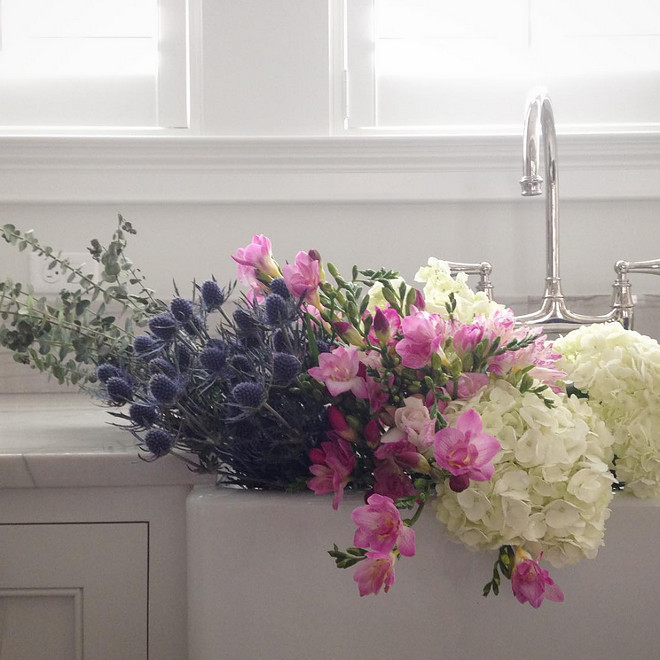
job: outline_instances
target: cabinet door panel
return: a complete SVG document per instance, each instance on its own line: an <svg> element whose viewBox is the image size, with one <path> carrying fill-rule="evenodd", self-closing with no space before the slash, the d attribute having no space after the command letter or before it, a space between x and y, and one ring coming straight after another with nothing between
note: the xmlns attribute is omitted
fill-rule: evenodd
<svg viewBox="0 0 660 660"><path fill-rule="evenodd" d="M33 653L32 648L45 647L45 658L83 658L87 660L143 660L147 658L148 602L148 522L128 522L120 523L0 524L0 660L21 660L27 657L36 659L42 657Z"/></svg>
<svg viewBox="0 0 660 660"><path fill-rule="evenodd" d="M21 660L27 658L31 660L82 660L82 589L0 589L0 660Z"/></svg>

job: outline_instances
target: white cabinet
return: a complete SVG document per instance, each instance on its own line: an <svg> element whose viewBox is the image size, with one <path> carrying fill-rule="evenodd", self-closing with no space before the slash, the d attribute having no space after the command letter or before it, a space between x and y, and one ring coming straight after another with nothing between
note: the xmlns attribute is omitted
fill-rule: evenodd
<svg viewBox="0 0 660 660"><path fill-rule="evenodd" d="M107 412L85 397L55 394L0 397L0 660L184 660L187 656L186 535L185 501L193 483L213 483L215 477L194 475L184 462L170 456L150 464L139 459L131 435L109 426Z"/></svg>
<svg viewBox="0 0 660 660"><path fill-rule="evenodd" d="M183 660L187 659L186 535L185 501L191 485L54 488L0 488L0 660Z"/></svg>
<svg viewBox="0 0 660 660"><path fill-rule="evenodd" d="M0 660L40 660L104 659L141 660L147 657L148 629L149 526L147 522L125 522L121 523L0 524Z"/></svg>

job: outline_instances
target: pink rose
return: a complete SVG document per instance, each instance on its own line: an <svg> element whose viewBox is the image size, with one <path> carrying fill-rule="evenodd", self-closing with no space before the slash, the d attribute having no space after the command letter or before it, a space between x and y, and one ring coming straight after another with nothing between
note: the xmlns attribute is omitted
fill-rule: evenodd
<svg viewBox="0 0 660 660"><path fill-rule="evenodd" d="M404 400L404 406L396 409L395 414L395 423L397 428L405 432L408 439L421 453L433 444L435 427L435 422L430 417L429 410L421 399L414 397L409 397Z"/></svg>

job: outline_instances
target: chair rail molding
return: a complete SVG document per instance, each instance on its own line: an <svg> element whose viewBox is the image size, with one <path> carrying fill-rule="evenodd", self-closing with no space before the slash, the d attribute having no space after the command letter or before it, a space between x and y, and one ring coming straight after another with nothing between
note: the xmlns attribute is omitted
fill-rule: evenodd
<svg viewBox="0 0 660 660"><path fill-rule="evenodd" d="M108 137L65 136L0 136L0 203L148 203L325 202L396 201L425 202L514 201L520 199L518 180L521 174L521 135L496 136L361 136L285 137L114 136ZM660 133L558 135L560 197L564 199L660 199Z"/></svg>

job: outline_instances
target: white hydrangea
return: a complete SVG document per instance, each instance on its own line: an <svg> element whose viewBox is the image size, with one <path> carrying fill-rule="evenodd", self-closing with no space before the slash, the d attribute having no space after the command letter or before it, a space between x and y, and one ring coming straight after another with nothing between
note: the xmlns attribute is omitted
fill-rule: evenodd
<svg viewBox="0 0 660 660"><path fill-rule="evenodd" d="M555 341L554 348L563 356L557 366L566 372L577 388L588 393L592 407L602 418L615 437L616 470L618 478L626 483L626 488L639 497L660 497L660 347L657 341L633 331L626 330L617 322L582 327Z"/></svg>
<svg viewBox="0 0 660 660"><path fill-rule="evenodd" d="M613 478L608 467L612 454L613 437L585 400L547 392L543 395L553 401L554 407L549 409L536 394L521 392L503 379L497 379L470 400L453 402L444 414L451 423L464 408L473 408L480 414L485 432L497 437L503 447L495 458L495 474L488 482L471 481L469 487L461 493L452 492L447 483L439 483L435 500L436 515L454 537L475 550L496 549L506 544L523 546L533 557L543 550L545 558L555 567L595 557L602 542L611 499Z"/></svg>
<svg viewBox="0 0 660 660"><path fill-rule="evenodd" d="M425 284L423 291L427 311L447 317L446 304L449 300L449 294L453 293L457 302L455 315L462 323L471 323L478 313L488 318L496 309L503 309L502 305L490 301L484 292L474 292L467 283L467 274L459 273L453 278L448 263L434 258L430 258L427 266L420 268L415 277L415 281Z"/></svg>

